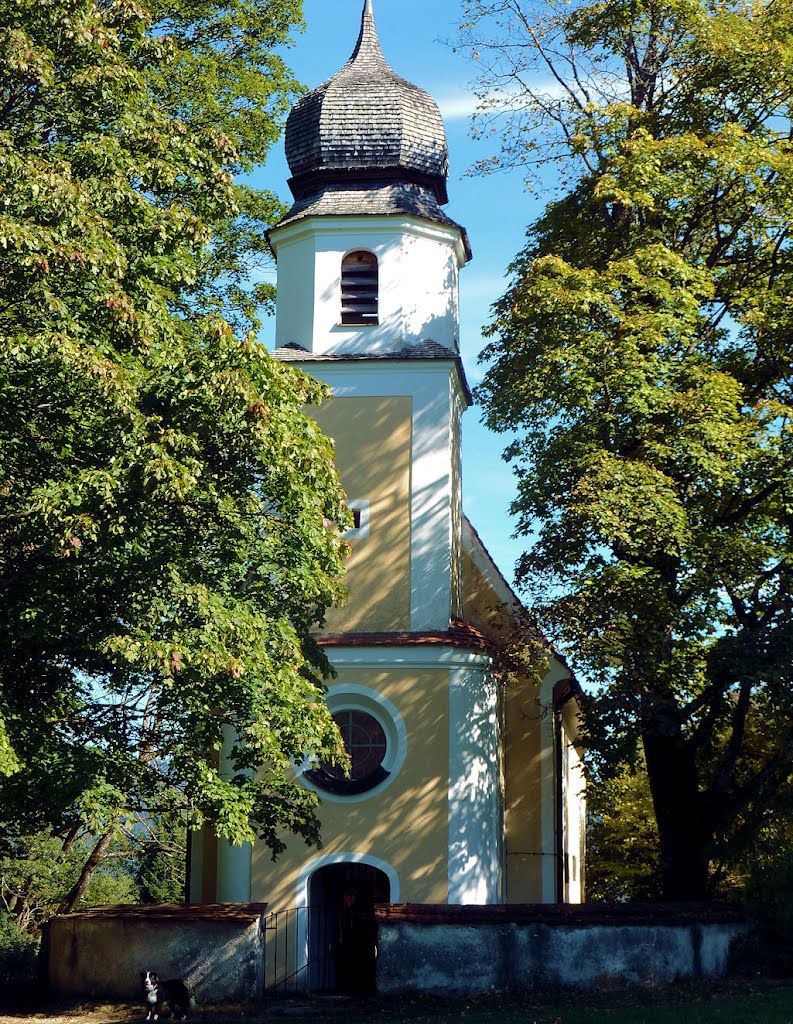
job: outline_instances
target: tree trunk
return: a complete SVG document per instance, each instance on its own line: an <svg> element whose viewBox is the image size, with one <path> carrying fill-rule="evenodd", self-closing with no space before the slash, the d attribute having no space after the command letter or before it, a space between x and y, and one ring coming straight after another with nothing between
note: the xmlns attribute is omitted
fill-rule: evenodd
<svg viewBox="0 0 793 1024"><path fill-rule="evenodd" d="M695 754L682 735L664 735L644 730L643 740L650 787L659 831L663 896L668 901L705 901L708 897L708 871L712 834L709 816L701 798Z"/></svg>
<svg viewBox="0 0 793 1024"><path fill-rule="evenodd" d="M79 877L69 894L58 908L58 915L72 913L86 891L94 874L106 857L115 834L114 830L112 829L100 837L83 867Z"/></svg>

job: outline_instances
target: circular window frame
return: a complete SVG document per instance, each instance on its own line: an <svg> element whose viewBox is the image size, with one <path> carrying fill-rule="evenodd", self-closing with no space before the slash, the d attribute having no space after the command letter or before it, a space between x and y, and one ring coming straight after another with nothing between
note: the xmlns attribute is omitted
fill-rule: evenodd
<svg viewBox="0 0 793 1024"><path fill-rule="evenodd" d="M386 752L378 769L364 780L352 780L344 786L344 792L334 791L335 785L327 788L321 782L320 768L307 762L302 767L300 778L302 784L322 797L323 801L339 803L357 803L370 799L387 789L399 774L407 756L407 731L400 712L390 700L371 688L355 684L340 684L330 688L326 699L331 714L348 710L364 712L372 716L382 728L386 738ZM361 783L367 784L365 789L359 789Z"/></svg>

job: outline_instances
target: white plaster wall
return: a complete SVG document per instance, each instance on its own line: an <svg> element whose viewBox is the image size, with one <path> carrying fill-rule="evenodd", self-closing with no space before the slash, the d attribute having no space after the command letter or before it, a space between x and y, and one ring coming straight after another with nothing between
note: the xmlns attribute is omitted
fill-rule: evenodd
<svg viewBox="0 0 793 1024"><path fill-rule="evenodd" d="M406 922L379 920L377 988L379 996L422 993L438 996L478 995L494 991L523 992L546 989L594 990L631 985L651 987L689 980L727 976L731 947L748 933L746 924L723 922L633 925L617 923L600 925L525 920L505 924L472 920L461 923Z"/></svg>
<svg viewBox="0 0 793 1024"><path fill-rule="evenodd" d="M311 374L329 385L337 397L411 396L413 400L411 470L411 631L448 630L452 606L451 573L453 529L452 419L457 383L452 361L429 360L420 362L354 363L317 363L299 364ZM376 517L372 517L369 525L370 533L377 529Z"/></svg>
<svg viewBox="0 0 793 1024"><path fill-rule="evenodd" d="M295 342L310 350L314 326L314 284L315 266L314 237L304 234L278 248L278 280L276 307L276 348Z"/></svg>
<svg viewBox="0 0 793 1024"><path fill-rule="evenodd" d="M496 682L489 670L480 668L455 668L450 673L449 714L449 838L448 903L485 905L502 903L503 821L501 793L500 737Z"/></svg>
<svg viewBox="0 0 793 1024"><path fill-rule="evenodd" d="M237 1002L261 999L263 989L264 948L261 918L250 920L241 915L235 921L233 913L201 916L186 906L161 914L158 907L143 908L98 914L90 911L52 919L46 965L50 989L54 995L126 1000L141 1000L141 970L154 969L163 977L180 977L194 991L200 1003Z"/></svg>
<svg viewBox="0 0 793 1024"><path fill-rule="evenodd" d="M234 846L221 838L218 842L217 857L217 901L223 903L246 903L250 901L251 891L251 870L252 848L251 843L244 843L238 846ZM220 775L223 780L230 780L236 774L231 758L231 751L237 739L236 731L230 725L224 725L223 730L224 738L220 762Z"/></svg>
<svg viewBox="0 0 793 1024"><path fill-rule="evenodd" d="M310 218L274 231L270 237L278 262L276 347L295 342L313 353L341 352L352 353L396 351L429 339L457 351L459 344L458 270L466 262L459 229L412 218L347 216ZM377 255L379 271L379 325L358 327L341 326L341 261L348 252L365 249Z"/></svg>

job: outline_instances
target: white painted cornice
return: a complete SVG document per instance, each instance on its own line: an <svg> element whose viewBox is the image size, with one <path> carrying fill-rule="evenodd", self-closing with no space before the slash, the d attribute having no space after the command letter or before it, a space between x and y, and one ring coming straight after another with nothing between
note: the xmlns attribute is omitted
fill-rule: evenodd
<svg viewBox="0 0 793 1024"><path fill-rule="evenodd" d="M361 245L368 238L381 236L385 233L405 233L450 245L455 251L458 267L462 268L468 262L461 228L455 226L440 224L417 217L386 215L340 215L333 216L309 217L269 230L268 237L276 259L279 247L310 236L329 238L353 235L361 239Z"/></svg>

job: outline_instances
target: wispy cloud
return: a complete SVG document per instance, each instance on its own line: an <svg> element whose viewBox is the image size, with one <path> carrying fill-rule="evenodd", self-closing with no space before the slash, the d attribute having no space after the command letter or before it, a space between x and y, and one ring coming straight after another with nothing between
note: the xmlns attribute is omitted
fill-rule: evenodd
<svg viewBox="0 0 793 1024"><path fill-rule="evenodd" d="M516 86L499 92L492 92L485 102L472 91L466 90L451 94L436 93L438 105L445 120L453 120L468 119L481 110L496 113L517 110L527 105L527 93L525 89ZM528 80L527 85L536 95L554 99L563 99L567 94L565 88L556 81L544 79Z"/></svg>
<svg viewBox="0 0 793 1024"><path fill-rule="evenodd" d="M454 95L443 96L437 97L438 106L444 119L448 121L466 119L470 118L478 109L479 103L477 96L470 92L461 92Z"/></svg>

